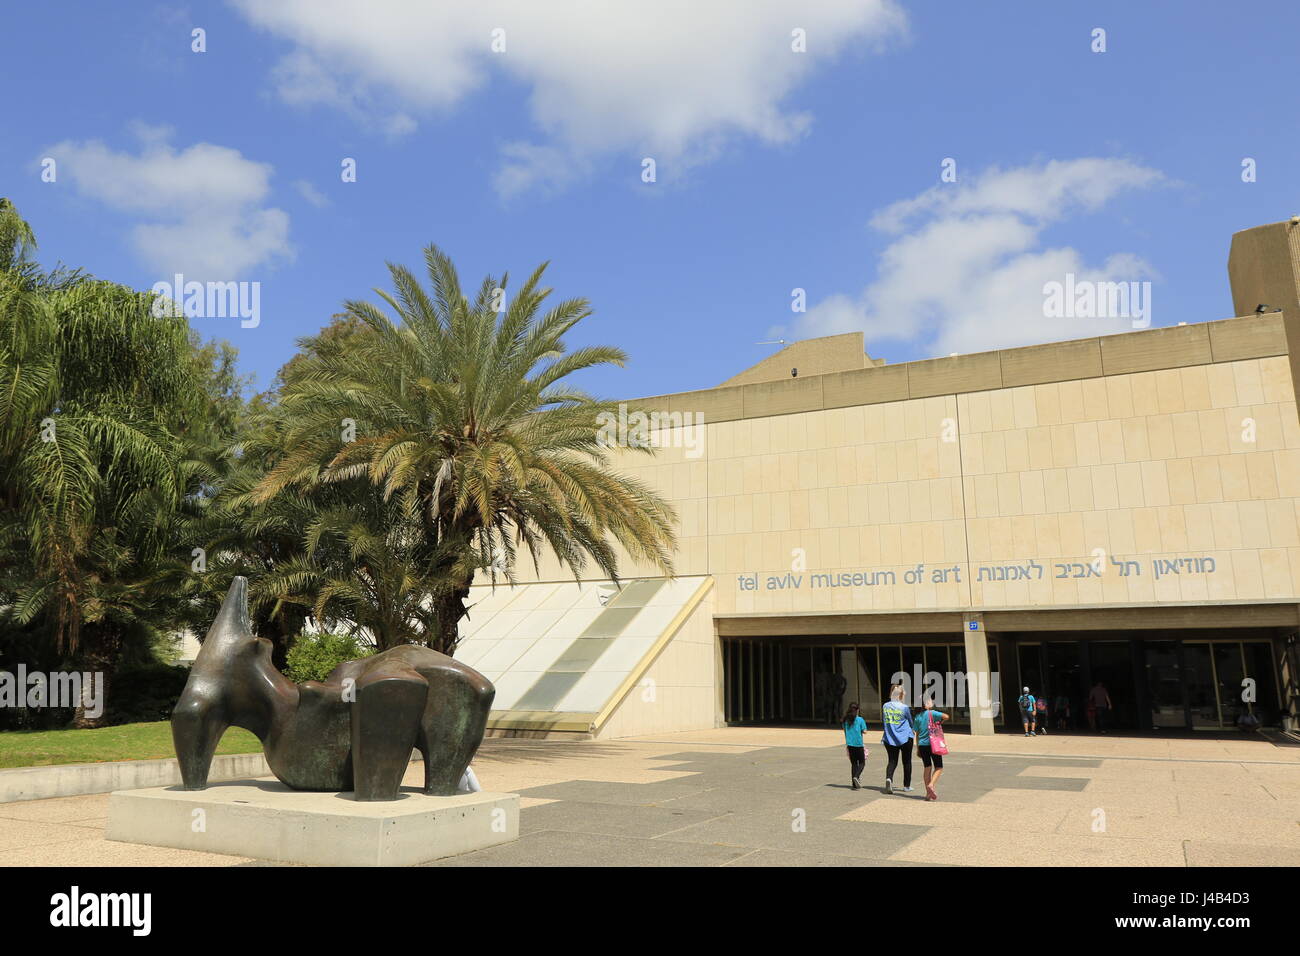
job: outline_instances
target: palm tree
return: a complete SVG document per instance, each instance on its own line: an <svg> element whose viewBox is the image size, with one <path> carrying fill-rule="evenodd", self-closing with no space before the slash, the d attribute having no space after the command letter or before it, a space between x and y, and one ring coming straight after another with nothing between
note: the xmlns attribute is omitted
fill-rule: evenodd
<svg viewBox="0 0 1300 956"><path fill-rule="evenodd" d="M58 652L72 656L84 668L111 676L125 641L150 629L167 626L183 612L175 597L186 565L179 560L176 520L186 496L200 484L201 474L178 437L187 419L198 418L205 395L196 380L188 327L183 318L152 316L152 296L74 273L42 274L26 257L35 240L8 203L0 203L0 274L0 603L11 622L22 628L45 620Z"/></svg>
<svg viewBox="0 0 1300 956"><path fill-rule="evenodd" d="M316 621L329 628L344 626L365 632L379 650L423 641L436 624L429 602L441 581L432 575L429 548L417 521L403 510L402 498L384 498L381 491L362 479L330 486L316 495L295 499L302 530L300 554L278 564L258 582L264 594L308 608Z"/></svg>
<svg viewBox="0 0 1300 956"><path fill-rule="evenodd" d="M21 216L10 200L0 197L0 272L7 273L17 272L27 265L30 252L36 248L36 241L30 226Z"/></svg>
<svg viewBox="0 0 1300 956"><path fill-rule="evenodd" d="M538 266L501 313L494 308L509 280L486 277L472 301L464 294L451 260L433 245L424 250L430 291L405 267L388 264L395 292L376 291L397 320L369 302L347 301L344 316L357 329L287 375L281 402L286 418L283 457L267 472L253 495L260 502L282 494L303 494L364 478L418 532L430 588L427 644L453 653L469 587L478 569L515 581L515 562L522 548L536 563L546 548L578 576L592 560L605 576L618 579L619 550L671 574L676 516L669 504L642 482L615 472L597 426L599 414L617 411L617 404L591 397L568 381L572 375L600 365L624 365L624 352L604 345L567 350L563 336L592 311L585 299L568 299L542 311L551 290L539 286L546 265Z"/></svg>

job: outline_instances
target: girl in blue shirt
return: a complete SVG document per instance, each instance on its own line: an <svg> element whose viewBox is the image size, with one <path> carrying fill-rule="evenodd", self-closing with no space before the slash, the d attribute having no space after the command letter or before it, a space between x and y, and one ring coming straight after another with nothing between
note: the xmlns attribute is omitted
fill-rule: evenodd
<svg viewBox="0 0 1300 956"><path fill-rule="evenodd" d="M882 741L889 755L884 792L891 795L894 791L892 780L895 769L901 758L903 765L903 792L911 792L912 759L911 755L914 732L910 708L902 702L905 692L901 685L894 685L891 689L891 700L883 705L882 712L883 733Z"/></svg>
<svg viewBox="0 0 1300 956"><path fill-rule="evenodd" d="M860 775L865 766L867 754L863 739L863 734L867 728L866 722L859 714L859 705L855 702L850 704L842 720L848 754L851 765L851 788L855 790L860 788Z"/></svg>
<svg viewBox="0 0 1300 956"><path fill-rule="evenodd" d="M923 777L927 795L926 800L937 800L937 782L943 770L943 755L932 753L930 742L930 722L940 723L950 716L934 708L933 698L926 698L926 709L916 716L914 723L918 753L924 765Z"/></svg>

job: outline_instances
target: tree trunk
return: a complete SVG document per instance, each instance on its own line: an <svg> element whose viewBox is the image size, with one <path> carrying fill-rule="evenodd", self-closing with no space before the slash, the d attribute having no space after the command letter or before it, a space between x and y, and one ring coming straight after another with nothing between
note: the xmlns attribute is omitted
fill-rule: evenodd
<svg viewBox="0 0 1300 956"><path fill-rule="evenodd" d="M109 694L122 643L122 636L113 626L102 624L83 628L81 646L77 665L83 676L82 697L75 708L73 726L81 729L100 728L109 724ZM95 689L102 689L102 698L97 702L93 701L92 694Z"/></svg>
<svg viewBox="0 0 1300 956"><path fill-rule="evenodd" d="M434 630L430 637L429 645L432 649L453 657L459 640L458 621L466 615L465 599L469 596L468 583L458 586L449 587L443 590L435 597L436 621Z"/></svg>
<svg viewBox="0 0 1300 956"><path fill-rule="evenodd" d="M285 604L278 614L271 614L268 608L254 615L254 633L272 640L272 664L283 673L287 665L287 654L296 639L302 632L308 615L306 611L296 606Z"/></svg>

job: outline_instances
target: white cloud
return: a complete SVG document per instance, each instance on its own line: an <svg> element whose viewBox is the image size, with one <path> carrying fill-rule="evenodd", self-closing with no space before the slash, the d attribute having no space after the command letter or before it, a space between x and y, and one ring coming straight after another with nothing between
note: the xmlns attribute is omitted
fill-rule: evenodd
<svg viewBox="0 0 1300 956"><path fill-rule="evenodd" d="M330 205L330 199L307 180L300 179L293 182L293 186L303 198L312 205L318 208L324 208Z"/></svg>
<svg viewBox="0 0 1300 956"><path fill-rule="evenodd" d="M653 4L584 0L482 0L474 3L440 4L419 0L285 0L276 4L231 0L249 21L294 44L272 76L282 99L298 105L329 104L357 118L375 117L393 133L414 127L413 116L455 108L500 70L527 87L538 137L522 141L517 132L503 130L504 163L495 180L505 195L539 184L560 185L589 168L594 158L615 153L655 156L663 175L709 157L734 137L747 135L768 143L785 143L803 134L811 118L782 106L787 96L812 71L845 53L872 48L903 31L906 18L894 0L709 0L661 0ZM792 30L806 31L807 53L792 52ZM492 52L493 30L504 30L505 52Z"/></svg>
<svg viewBox="0 0 1300 956"><path fill-rule="evenodd" d="M168 144L169 129L139 125L134 128L141 145L139 154L114 151L100 141L64 141L45 152L57 160L61 177L66 175L81 193L140 220L129 232L135 249L147 266L166 276L179 271L197 280L230 280L277 259L292 257L288 215L280 209L266 206L272 166L244 158L238 150L202 142L179 151Z"/></svg>
<svg viewBox="0 0 1300 956"><path fill-rule="evenodd" d="M1091 264L1073 247L1044 248L1041 234L1049 225L1079 213L1096 210L1123 191L1153 187L1165 180L1159 171L1124 160L1087 158L1003 170L995 168L967 183L941 185L882 209L871 221L876 228L897 236L881 255L875 279L856 296L834 294L811 307L792 331L801 338L863 329L869 348L883 341L904 341L927 346L932 355L978 351L1131 330L1131 318L1045 318L1043 284L1073 274L1076 279L1100 282L1151 280L1155 270L1133 254L1115 253L1099 264Z"/></svg>

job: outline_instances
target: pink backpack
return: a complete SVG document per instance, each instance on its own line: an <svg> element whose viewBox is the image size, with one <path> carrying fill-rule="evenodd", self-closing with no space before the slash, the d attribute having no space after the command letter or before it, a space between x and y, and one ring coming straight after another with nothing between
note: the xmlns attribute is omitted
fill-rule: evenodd
<svg viewBox="0 0 1300 956"><path fill-rule="evenodd" d="M929 718L929 726L928 730L929 736L931 753L935 755L945 755L949 753L941 723L935 720L932 711Z"/></svg>

